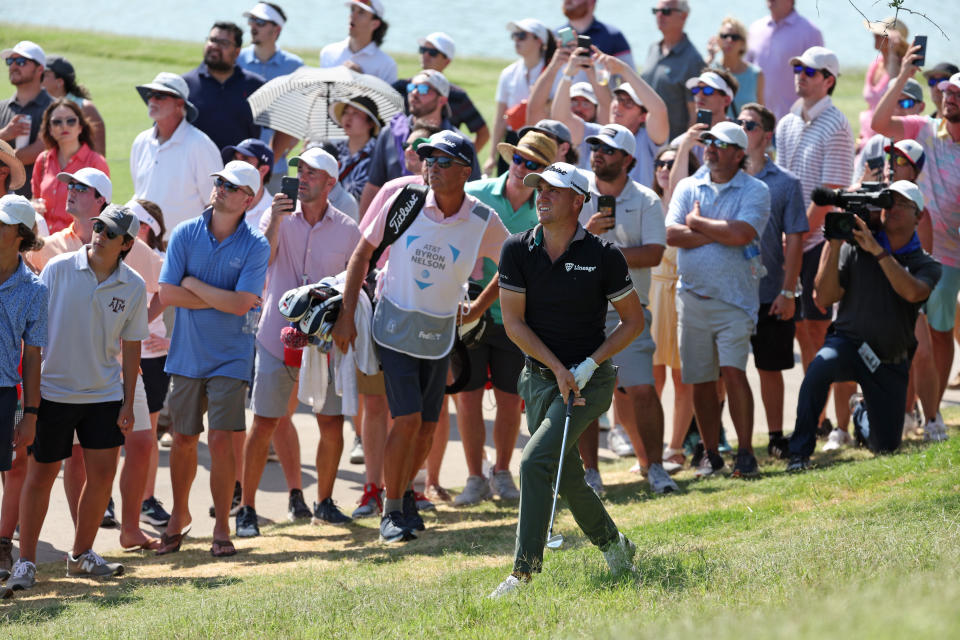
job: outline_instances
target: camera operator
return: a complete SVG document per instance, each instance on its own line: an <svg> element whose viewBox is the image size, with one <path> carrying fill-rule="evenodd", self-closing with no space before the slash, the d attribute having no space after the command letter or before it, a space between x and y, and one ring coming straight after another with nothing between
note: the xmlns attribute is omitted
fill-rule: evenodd
<svg viewBox="0 0 960 640"><path fill-rule="evenodd" d="M907 181L896 181L882 192L891 198L881 212L881 230L873 233L860 216L853 216L852 243L846 243L826 229L827 241L815 279L816 297L828 304L839 302L836 318L830 327L824 344L808 367L799 395L795 429L790 441L790 460L787 471L801 471L809 467L809 458L815 446L817 420L826 401L830 385L836 381L856 381L862 387L870 428L865 440L875 453L896 451L901 441L901 416L904 412L909 367L917 343L914 334L917 312L940 278L941 265L922 250L916 231L917 222L924 207L924 199L916 185Z"/></svg>

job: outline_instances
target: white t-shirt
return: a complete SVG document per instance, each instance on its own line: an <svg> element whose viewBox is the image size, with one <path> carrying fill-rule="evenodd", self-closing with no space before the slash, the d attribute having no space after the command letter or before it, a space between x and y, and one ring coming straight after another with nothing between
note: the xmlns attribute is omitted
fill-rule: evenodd
<svg viewBox="0 0 960 640"><path fill-rule="evenodd" d="M542 59L531 69L527 69L522 58L512 63L502 70L498 82L495 97L496 102L503 103L509 108L514 106L529 97L532 88L544 67Z"/></svg>
<svg viewBox="0 0 960 640"><path fill-rule="evenodd" d="M365 74L377 76L389 84L396 82L398 75L396 62L372 41L358 52L352 52L349 47L349 38L342 41L326 45L320 52L320 67L325 68L339 66L350 60L359 65Z"/></svg>
<svg viewBox="0 0 960 640"><path fill-rule="evenodd" d="M245 214L245 220L251 228L260 230L260 221L263 215L272 205L273 197L264 187L261 199L252 206Z"/></svg>

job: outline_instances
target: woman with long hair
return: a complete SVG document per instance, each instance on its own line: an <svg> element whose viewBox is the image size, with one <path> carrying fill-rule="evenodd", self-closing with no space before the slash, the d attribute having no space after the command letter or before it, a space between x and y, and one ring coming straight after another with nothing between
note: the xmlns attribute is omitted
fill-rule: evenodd
<svg viewBox="0 0 960 640"><path fill-rule="evenodd" d="M66 98L76 103L83 112L92 129L92 149L104 157L106 153L105 138L105 125L102 117L91 99L88 89L77 82L74 67L66 58L56 56L47 58L42 81L44 89L54 98Z"/></svg>
<svg viewBox="0 0 960 640"><path fill-rule="evenodd" d="M753 102L763 104L764 78L761 68L743 59L747 49L747 29L743 23L737 19L729 16L722 20L718 33L710 39L707 46L708 56L706 61L707 65L725 69L732 74L739 84L731 108L731 114L738 114L742 105ZM723 54L720 60L715 59L718 53Z"/></svg>

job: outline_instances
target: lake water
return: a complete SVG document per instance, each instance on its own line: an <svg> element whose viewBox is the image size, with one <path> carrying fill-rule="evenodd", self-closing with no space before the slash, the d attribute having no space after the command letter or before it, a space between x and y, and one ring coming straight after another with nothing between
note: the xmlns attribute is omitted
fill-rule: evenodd
<svg viewBox="0 0 960 640"><path fill-rule="evenodd" d="M202 40L215 20L234 20L243 26L242 12L255 4L254 0L218 0L214 2L191 0L134 3L129 0L86 0L77 3L60 0L0 1L0 20L185 40ZM511 20L535 16L554 28L564 23L560 0L529 0L521 6L513 0L385 0L386 18L390 24L384 48L388 51L416 51L416 38L439 29L453 36L459 54L505 58L515 57L505 24ZM865 67L873 57L871 37L862 26L862 18L848 0L797 0L797 10L815 22L824 34L825 44L837 52L843 66ZM317 48L346 36L348 9L338 0L279 0L290 20L281 37L281 45ZM929 35L928 60L933 64L947 59L960 64L956 49L960 42L960 3L955 0L907 0L906 6L929 16L946 31L946 37L920 16L900 13L912 34L923 33ZM654 3L631 0L598 0L597 17L615 23L625 32L638 64L642 64L648 45L659 38L650 9ZM765 0L729 0L725 2L689 0L692 8L686 31L701 52L725 15L734 15L747 24L767 13ZM873 20L892 14L886 0L852 0Z"/></svg>

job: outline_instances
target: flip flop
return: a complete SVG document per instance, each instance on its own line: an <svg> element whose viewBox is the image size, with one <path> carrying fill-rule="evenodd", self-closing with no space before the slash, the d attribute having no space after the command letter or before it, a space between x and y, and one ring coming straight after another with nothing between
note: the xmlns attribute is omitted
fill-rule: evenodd
<svg viewBox="0 0 960 640"><path fill-rule="evenodd" d="M139 544L127 547L122 547L124 551L129 553L141 551L159 550L164 544L163 540L156 538L148 537L147 541Z"/></svg>
<svg viewBox="0 0 960 640"><path fill-rule="evenodd" d="M211 548L210 552L212 556L217 558L235 556L237 552L231 540L218 540L214 539Z"/></svg>
<svg viewBox="0 0 960 640"><path fill-rule="evenodd" d="M192 525L185 528L184 530L177 534L168 535L167 533L162 533L161 545L156 551L156 555L164 555L179 552L182 543L191 528Z"/></svg>

